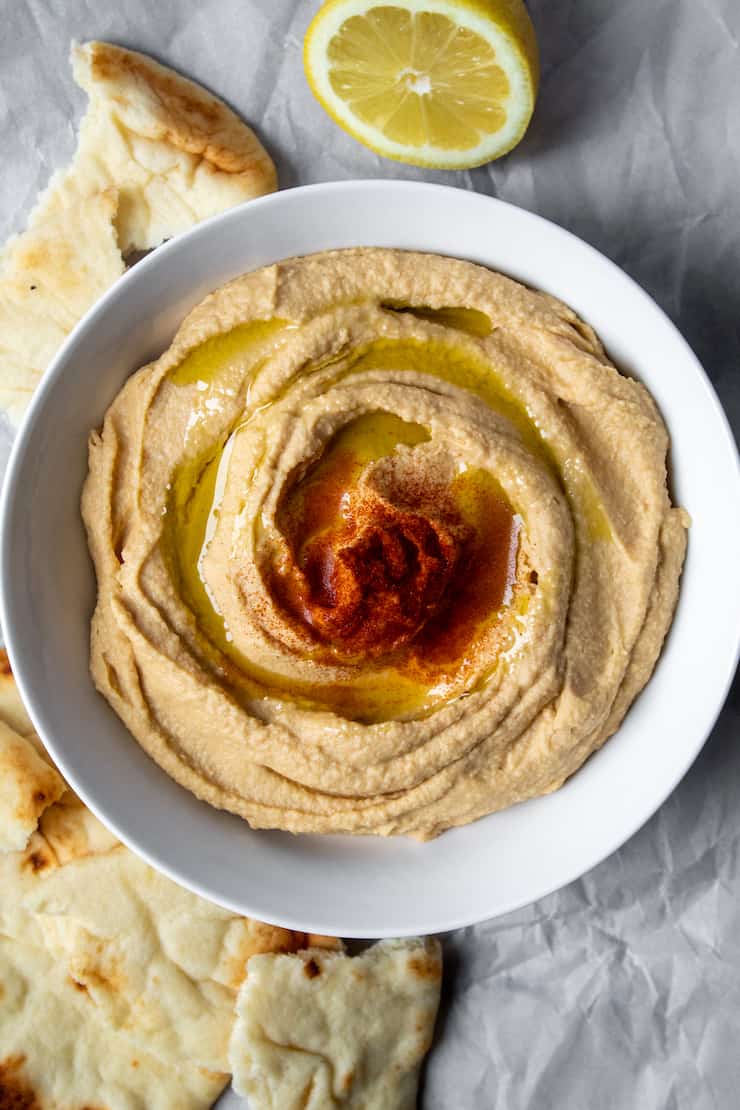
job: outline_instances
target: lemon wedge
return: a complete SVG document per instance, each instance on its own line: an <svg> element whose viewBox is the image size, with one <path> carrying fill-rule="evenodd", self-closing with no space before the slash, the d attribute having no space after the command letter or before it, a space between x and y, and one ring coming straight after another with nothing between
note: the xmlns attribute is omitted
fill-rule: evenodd
<svg viewBox="0 0 740 1110"><path fill-rule="evenodd" d="M323 107L341 127L374 151L391 159L434 168L471 168L509 152L523 137L534 109L539 73L536 35L522 0L397 0L393 3L372 4L372 0L327 0L311 22L304 41L304 65L309 85Z"/></svg>

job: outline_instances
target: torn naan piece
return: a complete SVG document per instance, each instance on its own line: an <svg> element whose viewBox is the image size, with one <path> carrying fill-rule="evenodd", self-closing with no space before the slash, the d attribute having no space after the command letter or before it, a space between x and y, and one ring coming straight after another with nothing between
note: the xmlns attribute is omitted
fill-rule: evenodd
<svg viewBox="0 0 740 1110"><path fill-rule="evenodd" d="M120 845L120 841L94 815L68 787L59 801L44 812L39 823L39 831L55 855L60 866L91 855L101 855Z"/></svg>
<svg viewBox="0 0 740 1110"><path fill-rule="evenodd" d="M235 1091L247 1097L253 1110L414 1110L420 1066L431 1044L439 1001L442 969L441 949L437 940L382 940L355 958L313 949L293 955L265 955L252 957L237 1003L237 1018L231 1038L229 1055Z"/></svg>
<svg viewBox="0 0 740 1110"><path fill-rule="evenodd" d="M246 962L255 953L297 950L305 936L244 918L203 900L152 869L121 845L99 856L92 855L52 869L24 895L23 907L30 912L49 952L86 991L90 1003L106 1023L167 1064L187 1060L214 1071L228 1071L228 1042L233 1022L236 992L246 974Z"/></svg>
<svg viewBox="0 0 740 1110"><path fill-rule="evenodd" d="M57 172L37 201L24 232L11 238L0 253L0 405L17 425L43 373L63 341L80 318L125 270L124 254L149 249L202 220L246 200L275 190L277 182L274 164L250 128L219 99L187 79L141 54L106 43L90 42L72 49L73 75L91 100L81 123L76 153L70 167Z"/></svg>
<svg viewBox="0 0 740 1110"><path fill-rule="evenodd" d="M6 724L0 721L0 853L22 851L26 846L32 833L36 830L40 816L45 810L62 796L66 788L64 781L52 766L38 754L30 740L18 734Z"/></svg>
<svg viewBox="0 0 740 1110"><path fill-rule="evenodd" d="M0 647L0 720L7 724L16 732L23 736L28 736L34 732L34 727L23 703L11 669L9 659L6 650Z"/></svg>
<svg viewBox="0 0 740 1110"><path fill-rule="evenodd" d="M43 933L29 903L48 875L72 860L108 851L121 844L71 792L67 791L58 802L49 807L42 816L38 830L33 831L23 851L0 853L0 934L44 947ZM0 822L3 818L3 812L0 806Z"/></svg>
<svg viewBox="0 0 740 1110"><path fill-rule="evenodd" d="M75 169L87 182L101 188L110 183L118 189L119 201L116 225L121 253L149 249L196 223L240 203L274 191L278 185L274 164L252 130L225 104L202 87L142 54L100 41L72 47L73 75L91 101L81 125Z"/></svg>
<svg viewBox="0 0 740 1110"><path fill-rule="evenodd" d="M61 776L37 733L24 705L14 678L6 650L0 647L0 722L4 722L15 732L26 738L39 756ZM74 803L82 804L70 787L66 784L64 793L60 797L59 802L70 806ZM90 818L94 819L90 813Z"/></svg>
<svg viewBox="0 0 740 1110"><path fill-rule="evenodd" d="M228 1082L228 1074L215 1074L185 1061L177 1067L163 1063L145 1051L134 1049L128 1040L104 1024L84 989L78 986L46 950L21 941L0 938L0 1106L32 1110L90 1110L94 1107L119 1110L203 1110L212 1105Z"/></svg>
<svg viewBox="0 0 740 1110"><path fill-rule="evenodd" d="M0 254L0 405L17 425L46 367L82 315L126 269L117 242L113 221L117 208L117 193L110 187L91 193L72 171L56 173L31 214L26 231L11 239Z"/></svg>
<svg viewBox="0 0 740 1110"><path fill-rule="evenodd" d="M26 899L35 892L44 877L59 866L56 855L42 834L37 831L32 833L24 851L0 853L0 935L43 947L44 943L42 932L32 912L26 904Z"/></svg>

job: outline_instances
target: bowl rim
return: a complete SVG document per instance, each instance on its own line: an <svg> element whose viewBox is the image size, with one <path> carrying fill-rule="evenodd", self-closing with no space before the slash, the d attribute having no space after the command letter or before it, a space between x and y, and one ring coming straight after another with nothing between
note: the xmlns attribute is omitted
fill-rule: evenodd
<svg viewBox="0 0 740 1110"><path fill-rule="evenodd" d="M656 301L628 274L604 254L573 233L550 220L498 198L451 186L434 183L381 178L317 183L283 190L249 201L214 216L163 244L129 269L92 305L66 338L46 370L17 431L7 465L0 497L0 614L11 668L30 718L57 765L88 807L124 844L160 872L208 900L241 914L253 912L216 891L206 882L193 880L158 854L155 846L139 842L133 818L130 829L109 818L85 788L80 789L47 723L45 713L30 694L16 641L21 637L15 626L13 588L11 582L11 540L9 522L13 505L19 494L19 482L36 418L46 405L46 398L82 336L94 329L111 302L150 269L161 265L164 257L183 248L182 244L210 236L214 228L240 220L246 209L256 214L261 208L296 201L304 194L320 194L329 199L335 192L361 192L368 189L391 193L399 191L420 194L429 192L454 194L457 201L513 211L564 236L616 274L662 318L662 323L680 344L713 409L718 435L720 430L734 462L735 483L740 491L740 457L731 426L711 380L681 332ZM714 727L728 695L740 655L740 618L732 656L728 651L722 665L721 693L705 716L703 725L677 771L656 790L637 818L616 833L607 844L590 853L587 848L573 866L562 870L550 884L542 884L526 898L514 899L492 910L493 918L540 899L585 874L622 846L652 817L677 786L695 760ZM488 919L478 913L474 916L451 912L424 931L415 926L386 932L374 930L372 936L412 935L422 931L444 932ZM306 921L273 916L268 919L286 927L315 932L327 931L325 920ZM342 935L360 937L370 934L342 929Z"/></svg>

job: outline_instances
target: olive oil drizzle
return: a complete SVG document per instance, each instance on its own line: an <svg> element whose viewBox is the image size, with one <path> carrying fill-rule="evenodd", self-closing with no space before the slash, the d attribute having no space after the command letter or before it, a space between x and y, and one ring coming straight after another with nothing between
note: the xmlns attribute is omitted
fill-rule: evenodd
<svg viewBox="0 0 740 1110"><path fill-rule="evenodd" d="M321 708L369 722L423 715L445 701L445 683L422 681L391 666L370 668L346 682L322 685L295 682L258 666L237 649L201 573L203 555L218 511L217 487L228 466L229 454L244 424L239 418L203 456L180 465L172 480L163 534L169 559L178 579L183 598L194 616L204 640L219 653L230 681L248 697L278 696L310 709ZM423 374L470 392L514 425L527 449L535 453L562 482L569 497L578 501L593 539L608 540L611 535L608 519L588 476L575 467L560 471L548 444L524 406L493 371L490 362L468 342L435 338L383 338L302 367L301 374L315 375L336 364L339 372L326 383L328 389L355 374L376 371ZM197 387L205 393L218 387L219 379L236 359L251 361L251 381L290 324L286 320L270 319L240 325L199 345L169 375L175 385ZM429 439L426 428L406 435L397 416L374 413L375 433L368 424L350 447L356 451L360 470L365 463L392 453L400 442L411 448ZM390 302L383 306L392 311L407 312L479 338L490 333L490 319L476 310L415 308ZM505 665L507 652L515 645L530 601L526 591L506 598L512 620L507 642L502 642L498 664ZM290 381L276 397L277 401L292 387ZM501 619L501 613L491 613L488 623ZM507 555L515 566L516 547ZM477 687L489 676L479 678Z"/></svg>

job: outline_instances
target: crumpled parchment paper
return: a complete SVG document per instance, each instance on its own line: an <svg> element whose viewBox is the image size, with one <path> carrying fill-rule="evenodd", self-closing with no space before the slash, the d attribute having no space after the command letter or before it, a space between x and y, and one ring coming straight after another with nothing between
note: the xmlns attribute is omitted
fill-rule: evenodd
<svg viewBox="0 0 740 1110"><path fill-rule="evenodd" d="M461 174L422 171L378 158L335 127L309 95L301 64L301 40L318 0L0 0L0 150L0 238L21 227L37 191L74 150L74 125L83 110L83 94L74 85L66 62L70 39L104 38L149 52L216 91L253 124L276 159L283 187L323 180L383 176L441 181L503 198L564 225L604 252L639 281L678 324L707 368L737 429L740 421L740 6L736 0L530 0L542 50L543 78L535 121L520 148L502 162ZM625 847L578 882L526 909L446 937L446 996L420 1104L434 1110L737 1110L740 1096L740 709L737 686L698 762L659 813ZM717 604L721 604L723 575L740 573L717 553ZM0 465L4 465L11 435L0 425ZM228 1094L223 1106L244 1105Z"/></svg>

